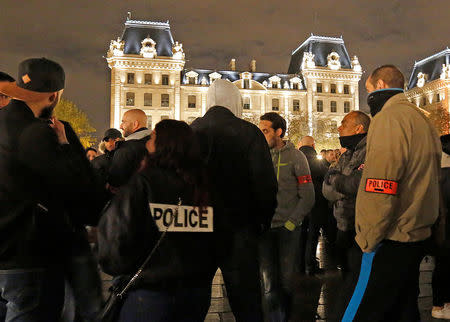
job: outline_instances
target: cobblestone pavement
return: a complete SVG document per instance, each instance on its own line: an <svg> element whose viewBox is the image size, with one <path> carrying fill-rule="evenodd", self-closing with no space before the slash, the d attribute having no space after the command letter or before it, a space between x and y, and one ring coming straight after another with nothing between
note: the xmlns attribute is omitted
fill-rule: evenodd
<svg viewBox="0 0 450 322"><path fill-rule="evenodd" d="M324 247L324 242L320 240L318 250L318 257L320 261L320 266L325 270L325 274L315 277L310 277L298 274L294 278L293 282L297 291L294 300L294 309L293 316L291 321L295 322L326 321L337 321L334 317L330 316L330 309L334 304L339 294L339 286L341 278L339 272L331 270L327 261L327 251ZM226 297L226 290L219 270L213 280L211 306L205 322L231 322L235 320ZM426 257L421 265L419 305L421 313L421 318L423 322L436 321L446 321L432 318L431 315L432 299L431 278L434 265L432 257ZM109 282L109 278L103 274L105 295Z"/></svg>

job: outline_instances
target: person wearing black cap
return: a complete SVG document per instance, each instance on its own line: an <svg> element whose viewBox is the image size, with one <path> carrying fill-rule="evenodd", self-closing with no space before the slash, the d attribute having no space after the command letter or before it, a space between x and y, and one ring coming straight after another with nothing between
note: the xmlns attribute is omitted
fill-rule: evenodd
<svg viewBox="0 0 450 322"><path fill-rule="evenodd" d="M11 100L10 97L1 93L0 94L0 109L5 106L9 104ZM13 82L15 81L14 78L7 74L3 72L0 72L0 82Z"/></svg>
<svg viewBox="0 0 450 322"><path fill-rule="evenodd" d="M68 221L76 222L79 218L65 215L76 212L81 214L83 201L92 179L83 164L86 160L78 145L72 143L63 123L52 116L53 110L59 101L63 92L65 83L65 74L63 68L57 63L44 58L34 58L23 61L19 66L18 80L14 82L0 82L0 93L12 98L11 103L0 110L0 191L0 278L1 300L7 302L6 320L37 321L59 321L64 294L64 274L63 265L72 241L68 239L72 227L66 225ZM84 209L88 212L94 206L89 202Z"/></svg>
<svg viewBox="0 0 450 322"><path fill-rule="evenodd" d="M123 139L120 131L114 128L111 128L105 131L102 141L103 141L105 145L105 153L95 158L91 163L101 181L106 184L108 179L110 166L116 149L116 142L117 142Z"/></svg>

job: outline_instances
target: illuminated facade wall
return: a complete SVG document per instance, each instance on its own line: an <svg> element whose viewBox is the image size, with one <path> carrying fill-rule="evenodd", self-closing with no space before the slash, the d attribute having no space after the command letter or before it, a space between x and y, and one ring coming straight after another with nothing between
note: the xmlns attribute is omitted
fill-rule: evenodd
<svg viewBox="0 0 450 322"><path fill-rule="evenodd" d="M252 62L249 71L236 71L233 60L229 71L185 68L185 55L181 44L173 41L168 23L126 20L123 37L112 41L107 56L107 61L111 71L111 127L119 127L122 114L129 109L136 108L144 110L149 117L149 127L153 126L163 118L172 118L190 122L206 113L206 95L209 85L217 78L227 79L234 83L240 90L244 100L244 108L243 117L250 120L255 120L268 111L277 111L288 119L306 115L310 134L312 133L317 120L321 118L333 119L338 126L344 115L350 111L359 109L358 84L361 77L361 67L356 56L344 67L339 62L340 56L331 50L324 59L305 54L299 68L290 74L264 73L256 72L256 62ZM343 39L311 36L307 41L338 43L343 47ZM145 38L136 40L137 36L131 33L132 28L144 36L146 28L149 34ZM158 45L158 40L164 43L164 48ZM151 31L156 39L152 40ZM163 29L165 38L161 36Z"/></svg>
<svg viewBox="0 0 450 322"><path fill-rule="evenodd" d="M408 89L405 93L408 99L418 107L422 109L431 119L440 133L441 134L449 134L450 92L450 49L447 49L415 63L409 84Z"/></svg>

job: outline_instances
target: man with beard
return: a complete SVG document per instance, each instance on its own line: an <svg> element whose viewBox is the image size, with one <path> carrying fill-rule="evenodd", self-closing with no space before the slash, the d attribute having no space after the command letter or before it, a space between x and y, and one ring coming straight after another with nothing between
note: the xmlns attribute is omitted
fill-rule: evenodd
<svg viewBox="0 0 450 322"><path fill-rule="evenodd" d="M293 298L293 277L299 254L301 226L305 217L311 210L314 204L314 188L307 159L303 153L295 148L289 140L283 140L286 130L286 122L278 113L270 112L260 116L259 127L264 135L270 149L275 174L278 182L277 207L271 225L271 229L262 236L260 250L260 265L264 294L264 301L269 307L270 321L287 321L291 319L291 313Z"/></svg>
<svg viewBox="0 0 450 322"><path fill-rule="evenodd" d="M0 109L9 104L11 100L9 96L0 93ZM16 80L9 75L3 72L0 72L0 83L3 82L13 82Z"/></svg>
<svg viewBox="0 0 450 322"><path fill-rule="evenodd" d="M374 70L366 82L366 88L369 94L368 103L373 118L367 137L367 148L363 174L357 195L355 216L356 242L363 253L358 281L342 319L344 321L420 321L418 305L420 263L423 258L431 233L431 228L438 217L439 209L439 184L441 149L439 138L432 123L414 104L410 103L403 92L404 80L403 74L393 65L385 65Z"/></svg>
<svg viewBox="0 0 450 322"><path fill-rule="evenodd" d="M62 266L71 241L67 239L67 220L78 220L64 215L67 209L78 209L90 180L89 173L85 172L86 167L80 165L87 161L79 146L72 145L68 137L63 123L50 115L59 101L64 90L65 76L63 68L57 63L43 58L34 58L23 61L19 66L18 82L0 82L0 93L12 98L11 103L0 110L0 191L0 277L1 299L7 303L6 320L37 321L59 321L64 295L64 274Z"/></svg>

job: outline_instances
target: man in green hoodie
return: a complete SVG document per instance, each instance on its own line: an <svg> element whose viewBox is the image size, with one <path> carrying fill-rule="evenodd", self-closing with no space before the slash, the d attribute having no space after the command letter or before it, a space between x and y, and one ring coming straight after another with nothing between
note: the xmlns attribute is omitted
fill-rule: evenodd
<svg viewBox="0 0 450 322"><path fill-rule="evenodd" d="M277 206L271 225L271 229L263 237L261 244L261 258L260 262L264 291L265 313L270 315L270 320L283 321L289 320L292 292L292 277L297 260L299 250L300 226L304 218L311 210L314 204L315 198L314 188L307 159L303 153L295 148L291 142L283 140L286 130L286 122L278 113L270 112L261 116L259 127L263 133L269 145L275 172L278 181Z"/></svg>

